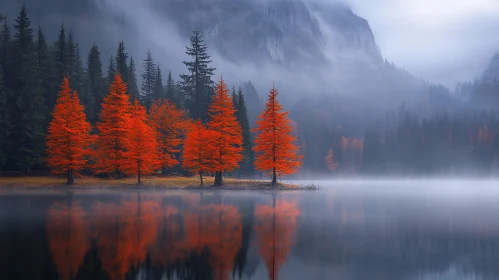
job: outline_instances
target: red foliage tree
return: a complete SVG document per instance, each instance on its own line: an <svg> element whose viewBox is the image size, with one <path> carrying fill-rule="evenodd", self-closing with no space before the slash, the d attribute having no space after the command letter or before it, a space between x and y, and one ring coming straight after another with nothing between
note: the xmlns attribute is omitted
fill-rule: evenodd
<svg viewBox="0 0 499 280"><path fill-rule="evenodd" d="M242 129L235 115L235 109L228 89L222 77L216 86L215 93L208 111L210 119L208 123L208 128L219 134L214 143L214 150L215 156L211 170L216 171L215 181L215 185L222 185L223 172L233 170L239 166L239 162L243 159L242 150L243 150L242 143L243 145Z"/></svg>
<svg viewBox="0 0 499 280"><path fill-rule="evenodd" d="M67 183L71 185L74 184L74 174L86 166L88 162L88 156L90 155L93 138L90 134L91 126L87 120L84 112L84 108L80 103L77 92L71 93L68 79L64 78L52 115L52 120L49 125L46 144L47 148L46 151L48 156L47 161L48 166L54 174L67 174Z"/></svg>
<svg viewBox="0 0 499 280"><path fill-rule="evenodd" d="M272 178L272 185L277 186L277 176L287 175L295 173L301 165L303 156L298 155L299 147L294 144L296 137L292 135L293 130L288 119L288 112L282 112L283 108L277 99L278 92L276 88L272 88L269 94L265 109L258 118L257 122L257 126L253 131L258 133L255 140L255 147L252 149L257 153L255 164L257 170L266 172L271 174Z"/></svg>
<svg viewBox="0 0 499 280"><path fill-rule="evenodd" d="M154 129L158 145L157 148L158 155L161 162L160 166L162 170L162 174L165 175L167 168L173 167L179 163L175 155L180 152L180 148L182 141L190 122L185 111L176 108L176 106L167 100L157 100L152 104L148 118L149 117L151 127Z"/></svg>
<svg viewBox="0 0 499 280"><path fill-rule="evenodd" d="M104 98L100 115L100 122L96 125L99 132L97 157L95 166L98 171L105 173L115 173L119 179L123 174L123 168L126 160L125 151L126 139L130 132L131 118L131 109L130 98L126 93L126 85L119 74L116 74L114 81L110 86L108 95Z"/></svg>
<svg viewBox="0 0 499 280"><path fill-rule="evenodd" d="M206 129L199 119L192 127L191 131L187 135L184 144L184 149L182 157L182 166L186 169L192 172L198 173L200 177L200 185L203 185L203 173L205 172L212 171L214 164L214 151L216 150L215 143L215 139L218 138L218 134L213 131Z"/></svg>
<svg viewBox="0 0 499 280"><path fill-rule="evenodd" d="M336 171L339 165L334 155L334 153L332 149L330 149L327 154L325 158L325 163L328 170L333 172Z"/></svg>
<svg viewBox="0 0 499 280"><path fill-rule="evenodd" d="M125 144L126 152L124 153L125 157L123 164L123 171L128 175L137 175L138 183L140 186L141 182L141 176L154 173L160 164L158 156L156 152L157 144L154 131L147 123L145 107L139 104L138 100L135 100L131 113L130 125L130 129L126 138Z"/></svg>

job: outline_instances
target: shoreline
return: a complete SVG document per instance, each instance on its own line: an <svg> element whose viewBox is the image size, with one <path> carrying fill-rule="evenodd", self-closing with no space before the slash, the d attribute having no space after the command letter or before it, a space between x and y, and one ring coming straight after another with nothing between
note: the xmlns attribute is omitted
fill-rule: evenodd
<svg viewBox="0 0 499 280"><path fill-rule="evenodd" d="M279 183L277 187L272 187L270 181L247 179L225 178L223 186L213 186L214 178L210 177L204 178L205 185L200 187L198 177L150 177L144 178L142 184L138 186L135 178L117 179L110 178L80 177L75 179L75 184L71 186L66 184L66 179L62 177L52 176L27 176L25 177L4 177L0 178L0 190L64 190L68 191L77 190L121 190L125 191L134 190L231 190L266 190L275 191L306 190L318 189L307 186L301 186L297 184Z"/></svg>

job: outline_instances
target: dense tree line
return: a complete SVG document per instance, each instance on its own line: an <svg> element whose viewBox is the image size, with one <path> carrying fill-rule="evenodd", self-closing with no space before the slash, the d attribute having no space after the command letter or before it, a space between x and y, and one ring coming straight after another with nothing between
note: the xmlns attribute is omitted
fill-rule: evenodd
<svg viewBox="0 0 499 280"><path fill-rule="evenodd" d="M499 122L493 111L476 111L451 115L443 113L423 118L407 112L402 112L395 118L397 123L384 129L377 129L373 128L367 131L364 138L364 163L363 170L370 173L389 173L394 174L399 173L440 174L450 173L463 175L476 174L497 174L499 147Z"/></svg>
<svg viewBox="0 0 499 280"><path fill-rule="evenodd" d="M207 47L200 32L195 30L190 38L191 44L185 52L192 60L184 61L187 71L176 81L170 71L164 84L160 65L155 61L151 52L146 53L142 66L143 70L139 76L135 59L127 53L125 43L120 41L115 54L109 58L106 76L99 47L95 44L90 48L85 63L82 61L80 48L71 31L61 25L56 42L48 43L45 39L44 31L39 27L36 34L28 16L27 7L23 6L13 25L5 18L1 17L0 48L0 170L29 172L34 169L44 171L46 154L45 138L63 78L68 77L71 87L78 95L88 120L96 131L102 104L115 75L119 74L126 86L126 92L132 103L137 100L149 111L153 109L155 100L167 100L177 108L184 110L194 120L199 119L204 123L208 122L208 110L214 91L214 84L212 77L215 69L209 66L211 62ZM245 100L240 89L233 103L237 120L242 125L243 145L243 162L234 175L248 176L253 173L254 153L252 149L249 124ZM163 165L163 174L168 168L181 171L179 163L181 146L174 148L176 152L172 159L175 165Z"/></svg>
<svg viewBox="0 0 499 280"><path fill-rule="evenodd" d="M428 116L421 116L416 112L402 109L397 112L387 114L385 118L370 125L355 130L339 126L333 127L323 126L317 127L300 125L299 138L302 153L305 157L302 172L325 176L336 175L340 176L349 175L426 175L448 174L471 175L490 175L497 174L499 170L499 120L494 111L478 110L469 110L451 113L442 112L432 114ZM321 139L317 140L310 136L311 133Z"/></svg>
<svg viewBox="0 0 499 280"><path fill-rule="evenodd" d="M33 170L46 171L46 135L63 78L68 76L71 88L77 92L86 116L92 127L92 133L96 133L103 101L116 74L120 74L127 87L126 92L132 103L137 99L149 115L153 110L158 118L183 118L172 114L174 108L182 110L195 122L199 118L204 127L209 121L208 111L214 93L213 68L201 31L191 33L190 44L186 49L186 71L177 80L171 71L165 72L149 50L140 63L127 53L125 42L118 42L115 54L108 58L102 58L99 47L93 44L83 62L80 49L71 31L61 25L55 42L46 42L43 28L32 27L25 6L15 20L1 18L0 39L0 170L29 172ZM426 174L464 170L472 172L494 172L497 168L497 141L498 128L496 115L464 109L468 105L476 105L485 110L493 110L496 103L497 82L487 84L475 82L458 86L458 95L452 97L445 87L429 84L427 102L418 105L419 112L413 113L403 109L399 112L367 121L352 113L346 99L330 97L315 103L306 100L297 104L291 111L292 126L303 157L302 174L390 174L405 173ZM242 129L242 158L237 168L229 173L235 176L253 176L255 172L254 133L250 130L257 125L257 117L265 106L250 81L238 88L232 87L231 97L236 118ZM171 146L173 138L167 135L181 131L177 128L163 132L163 138L157 138L157 145L172 157L164 160L160 169L163 174L179 173L187 174L181 163L183 143ZM155 100L168 100L168 104L155 104Z"/></svg>

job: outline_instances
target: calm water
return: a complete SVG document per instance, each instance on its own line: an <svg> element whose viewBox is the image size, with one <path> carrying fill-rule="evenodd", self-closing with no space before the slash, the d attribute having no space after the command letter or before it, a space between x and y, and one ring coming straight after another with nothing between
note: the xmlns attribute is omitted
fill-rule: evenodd
<svg viewBox="0 0 499 280"><path fill-rule="evenodd" d="M35 191L20 193L2 191L0 198L0 279L257 279L426 279L499 279L499 182L422 181L418 182L318 182L322 189L315 192L282 192L154 191L129 192L97 191Z"/></svg>

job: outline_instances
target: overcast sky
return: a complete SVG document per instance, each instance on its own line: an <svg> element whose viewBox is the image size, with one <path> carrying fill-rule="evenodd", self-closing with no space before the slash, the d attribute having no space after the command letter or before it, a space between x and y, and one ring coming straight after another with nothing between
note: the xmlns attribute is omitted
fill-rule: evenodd
<svg viewBox="0 0 499 280"><path fill-rule="evenodd" d="M425 78L431 81L440 82L453 87L455 82L468 80L480 75L495 52L499 50L499 0L344 0L350 4L355 12L369 21L381 50L385 58L408 70L417 76Z"/></svg>

